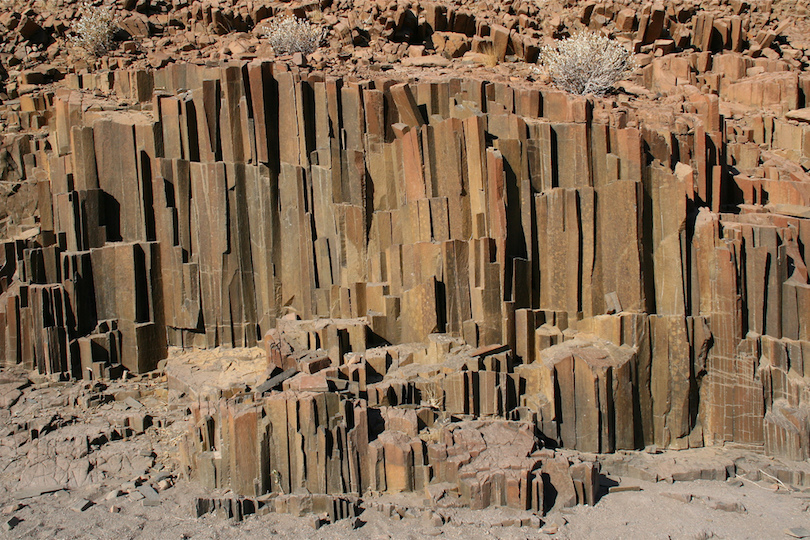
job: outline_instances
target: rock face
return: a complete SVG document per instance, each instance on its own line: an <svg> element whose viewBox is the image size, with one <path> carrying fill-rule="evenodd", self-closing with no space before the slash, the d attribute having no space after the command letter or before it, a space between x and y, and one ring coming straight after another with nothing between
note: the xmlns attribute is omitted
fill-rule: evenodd
<svg viewBox="0 0 810 540"><path fill-rule="evenodd" d="M29 105L28 123L47 122L48 137L14 140L16 172L36 181L39 221L0 248L0 349L3 361L59 377L93 378L153 370L171 347L266 346L268 365L267 383L198 407L183 451L187 470L208 485L252 496L268 493L361 494L367 490L422 491L481 507L496 503L536 510L594 500L596 469L541 448L544 444L595 453L647 447L687 448L731 442L792 459L810 458L810 286L805 262L810 233L809 127L797 111L807 103L808 79L777 59L702 52L738 48L734 24L703 17L695 28L698 53L647 56L640 86L624 85L639 100L632 107L627 96L596 101L526 84L491 83L472 77L403 81L396 77L340 78L286 64L261 61L122 70L74 76L71 85ZM653 8L639 24L639 46L658 43L666 13ZM99 102L77 88L103 91L137 104L127 109ZM615 23L636 29L632 13L617 11ZM507 29L492 28L495 45L510 40ZM652 92L673 93L670 100L644 101ZM774 38L756 34L762 48ZM607 16L593 8L588 21ZM464 48L448 38L443 47Z"/></svg>

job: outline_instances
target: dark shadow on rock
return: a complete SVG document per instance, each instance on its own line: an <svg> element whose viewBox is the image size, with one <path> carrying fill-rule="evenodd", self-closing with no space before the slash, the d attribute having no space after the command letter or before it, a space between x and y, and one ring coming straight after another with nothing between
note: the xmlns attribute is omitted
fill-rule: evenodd
<svg viewBox="0 0 810 540"><path fill-rule="evenodd" d="M595 497L595 502L598 503L604 495L608 494L611 487L619 486L619 483L603 474L599 474L598 487Z"/></svg>

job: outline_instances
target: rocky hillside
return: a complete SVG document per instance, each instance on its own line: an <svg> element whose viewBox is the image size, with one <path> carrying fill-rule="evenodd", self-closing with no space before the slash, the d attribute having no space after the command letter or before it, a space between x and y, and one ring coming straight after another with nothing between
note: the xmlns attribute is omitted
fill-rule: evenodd
<svg viewBox="0 0 810 540"><path fill-rule="evenodd" d="M315 67L341 72L389 69L392 62L436 54L448 58L461 58L468 52L494 52L499 60L535 62L540 45L585 29L601 32L626 42L635 52L657 56L685 50L741 52L750 58L782 59L789 69L798 69L808 61L807 8L801 0L730 0L706 2L682 1L655 4L633 0L583 1L536 0L532 1L380 2L369 1L315 2L249 2L123 0L118 2L80 2L65 0L2 0L0 31L4 37L0 50L0 76L8 99L30 92L33 85L61 80L66 74L131 66L158 68L177 61L201 62L266 57L273 54L262 34L266 21L284 13L306 18L324 30L324 46L308 60ZM108 54L99 59L87 58L83 49L69 46L83 8L111 10L116 20L115 42Z"/></svg>

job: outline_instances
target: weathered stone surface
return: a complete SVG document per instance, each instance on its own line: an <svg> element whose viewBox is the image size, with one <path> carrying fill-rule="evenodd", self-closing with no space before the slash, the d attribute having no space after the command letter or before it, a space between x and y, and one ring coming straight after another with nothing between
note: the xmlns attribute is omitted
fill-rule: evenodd
<svg viewBox="0 0 810 540"><path fill-rule="evenodd" d="M611 473L653 480L725 479L738 464L713 458L708 447L727 444L801 461L810 458L810 282L806 264L810 233L810 90L807 11L802 2L567 2L554 15L537 3L411 2L388 9L367 1L292 7L324 25L324 44L314 53L273 60L258 23L282 12L284 6L125 0L118 36L130 36L108 57L79 59L64 46L77 10L47 13L34 4L0 13L0 132L0 181L7 191L0 229L0 363L38 371L52 380L74 377L95 381L153 370L172 345L187 349L262 345L255 380L194 394L193 422L180 452L185 471L207 486L232 489L244 498L199 499L196 509L239 519L258 510L315 514L313 526L355 516L358 497L375 491L423 493L438 505L503 506L536 512L595 502L601 461ZM541 44L585 29L609 35L632 49L639 67L607 97L573 96L551 88L535 64ZM18 459L37 473L20 476L22 497L87 486L113 469L141 476L145 455L106 461L61 441L40 437L48 423L29 426L30 448ZM162 421L132 395L115 404L126 409L110 438L141 434ZM595 453L644 448L698 451L648 469L639 454L571 457L566 448ZM25 404L22 383L2 381L0 408ZM145 505L160 504L152 479L127 494ZM779 476L807 485L808 474L798 467ZM729 503L705 500L714 509L745 511ZM170 372L171 391L192 392ZM248 363L236 356L221 375Z"/></svg>
<svg viewBox="0 0 810 540"><path fill-rule="evenodd" d="M732 9L696 10L590 6L577 19L591 29L617 30L636 47L641 70L616 95L605 98L574 96L526 81L412 77L413 71L369 71L361 78L309 69L323 58L270 63L242 36L221 49L233 62L162 65L171 60L153 53L134 69L70 74L67 88L19 99L19 129L47 127L47 138L3 138L3 180L33 179L38 217L14 223L0 253L0 347L4 362L58 376L101 378L154 369L169 347L265 346L268 362L254 401L220 407L217 429L240 434L247 444L219 450L200 440L193 467L203 481L258 496L274 488L336 494L368 490L421 491L436 477L468 505L550 506L527 449L512 466L483 466L479 436L439 427L431 446L421 437L440 417L535 425L545 442L595 453L655 446L683 449L732 442L803 460L809 455L807 406L810 281L807 270L810 134L801 111L810 87L784 42L772 28L748 24ZM386 53L411 65L457 64L465 48L491 53L507 74L540 44L525 15L513 24L435 5L422 16L405 9L372 37L339 22L333 27L353 61L384 69L352 47L384 35ZM560 465L562 504L592 500L593 470ZM220 34L235 15L210 10L192 24ZM139 105L132 111L92 102L91 90ZM136 9L128 30L154 32L156 19ZM58 74L21 68L18 84L35 85ZM146 416L131 410L130 429L148 429ZM559 19L551 33L569 31Z"/></svg>

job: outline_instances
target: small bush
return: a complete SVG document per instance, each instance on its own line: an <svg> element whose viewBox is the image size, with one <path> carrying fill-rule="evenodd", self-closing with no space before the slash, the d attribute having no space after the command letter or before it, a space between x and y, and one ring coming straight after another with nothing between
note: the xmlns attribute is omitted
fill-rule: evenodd
<svg viewBox="0 0 810 540"><path fill-rule="evenodd" d="M320 44L322 35L321 30L311 24L308 20L290 16L285 16L278 18L274 18L265 28L264 37L268 39L276 55L292 54L298 52L309 54L316 50Z"/></svg>
<svg viewBox="0 0 810 540"><path fill-rule="evenodd" d="M70 39L70 45L84 50L87 55L97 57L106 53L112 48L113 36L117 26L117 20L111 8L103 6L96 7L84 3L80 9L80 18L72 27L73 35Z"/></svg>
<svg viewBox="0 0 810 540"><path fill-rule="evenodd" d="M487 67L493 67L497 66L499 62L499 58L493 43L489 42L484 44L481 50L481 53L483 56L484 65Z"/></svg>
<svg viewBox="0 0 810 540"><path fill-rule="evenodd" d="M629 50L616 41L594 33L582 33L560 41L553 45L546 45L541 51L540 60L549 72L555 85L559 88L571 93L581 95L589 94L602 95L612 88L615 83L620 80L635 68L635 62Z"/></svg>

